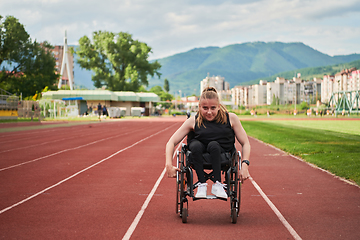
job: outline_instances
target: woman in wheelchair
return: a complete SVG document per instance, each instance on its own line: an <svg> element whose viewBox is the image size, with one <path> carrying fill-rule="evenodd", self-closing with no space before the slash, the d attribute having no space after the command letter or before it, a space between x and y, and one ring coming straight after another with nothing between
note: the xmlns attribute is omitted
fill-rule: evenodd
<svg viewBox="0 0 360 240"><path fill-rule="evenodd" d="M199 181L198 190L195 196L197 198L206 198L207 188L206 180L204 175L203 160L202 154L207 152L209 153L213 172L214 183L211 191L216 197L223 198L228 198L221 182L221 153L226 152L232 152L234 149L235 137L242 146L242 159L240 174L240 181L242 182L250 177L248 169L250 153L250 144L247 135L238 118L234 113L229 113L226 109L220 102L216 89L212 87L208 87L203 90L199 102L199 110L197 114L187 119L177 131L170 138L166 145L166 168L168 177L176 177L176 172L181 170L172 164L173 154L176 145L186 136L191 133L191 140L188 136L188 145L192 155L193 167L197 175Z"/></svg>

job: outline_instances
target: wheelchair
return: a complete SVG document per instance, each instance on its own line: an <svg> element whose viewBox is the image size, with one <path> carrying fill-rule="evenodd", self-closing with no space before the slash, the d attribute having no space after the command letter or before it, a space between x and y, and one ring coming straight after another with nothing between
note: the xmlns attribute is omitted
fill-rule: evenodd
<svg viewBox="0 0 360 240"><path fill-rule="evenodd" d="M183 223L187 223L188 213L188 197L193 199L194 201L206 198L196 198L193 191L198 187L199 181L194 184L193 181L193 167L191 161L191 152L186 144L182 143L181 151L177 151L177 166L181 171L177 173L176 186L176 213L180 215ZM239 171L241 167L241 155L240 151L236 151L235 146L234 149L231 153L221 153L221 169L222 175L225 174L224 189L228 196L227 199L217 197L213 195L207 195L207 199L217 199L226 201L230 199L231 222L235 224L239 215L241 199L241 184L239 176ZM210 160L210 153L203 153L204 170L212 170L212 166ZM212 171L208 173L204 171L205 179L214 181Z"/></svg>

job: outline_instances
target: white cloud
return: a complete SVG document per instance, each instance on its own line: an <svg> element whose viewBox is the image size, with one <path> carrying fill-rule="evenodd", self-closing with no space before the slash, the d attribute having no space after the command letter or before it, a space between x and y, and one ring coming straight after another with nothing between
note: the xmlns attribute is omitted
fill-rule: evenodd
<svg viewBox="0 0 360 240"><path fill-rule="evenodd" d="M260 0L256 1L250 0L235 1L199 0L174 1L162 0L124 0L120 1L106 0L99 1L71 0L13 0L11 5L0 1L0 8L3 16L12 15L19 19L33 39L46 40L53 44L62 44L65 30L68 32L68 42L75 45L81 36L86 35L90 37L93 31L103 30L115 32L130 32L134 38L147 43L153 50L152 58L158 58L167 56L197 47L218 46L253 41L265 41L302 42L329 55L340 54L360 53L360 47L357 43L360 38L360 27L358 23L360 19L360 5L358 0Z"/></svg>

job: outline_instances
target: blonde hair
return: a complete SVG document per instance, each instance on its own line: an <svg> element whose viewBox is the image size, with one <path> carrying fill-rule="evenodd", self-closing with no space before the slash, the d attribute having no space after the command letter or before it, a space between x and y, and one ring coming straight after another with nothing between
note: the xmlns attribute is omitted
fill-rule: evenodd
<svg viewBox="0 0 360 240"><path fill-rule="evenodd" d="M226 108L220 103L219 97L217 91L214 87L206 87L202 92L199 102L199 109L200 107L200 103L202 100L211 99L216 99L218 102L219 106L219 110L214 120L217 123L226 124L227 122L227 118L226 113L228 112ZM204 122L204 118L201 113L200 108L198 112L197 123L198 127L200 128L201 125L204 125L205 128Z"/></svg>

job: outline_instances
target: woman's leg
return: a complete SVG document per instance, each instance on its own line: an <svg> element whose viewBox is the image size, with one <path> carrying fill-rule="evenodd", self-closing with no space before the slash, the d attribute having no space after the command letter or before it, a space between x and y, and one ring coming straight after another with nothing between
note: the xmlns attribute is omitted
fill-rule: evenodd
<svg viewBox="0 0 360 240"><path fill-rule="evenodd" d="M214 180L217 181L221 182L221 152L223 152L223 150L218 142L214 141L213 141L209 143L207 147L207 152L209 152L212 165L213 171Z"/></svg>
<svg viewBox="0 0 360 240"><path fill-rule="evenodd" d="M194 139L190 142L189 146L190 152L191 150L192 161L195 170L198 177L198 179L201 183L205 183L206 181L204 174L203 162L203 158L202 155L205 151L205 146L199 141L195 139Z"/></svg>

